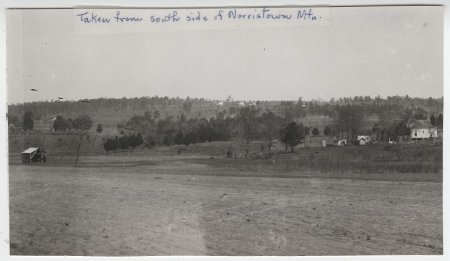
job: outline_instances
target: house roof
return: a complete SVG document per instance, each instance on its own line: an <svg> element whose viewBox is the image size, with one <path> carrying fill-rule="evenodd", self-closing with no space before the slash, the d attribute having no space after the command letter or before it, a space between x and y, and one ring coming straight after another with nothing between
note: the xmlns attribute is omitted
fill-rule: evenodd
<svg viewBox="0 0 450 261"><path fill-rule="evenodd" d="M361 135L357 137L357 141L358 140L364 139L366 142L369 138L369 136L367 135Z"/></svg>
<svg viewBox="0 0 450 261"><path fill-rule="evenodd" d="M22 153L26 153L29 154L27 153L32 153L39 149L38 147L31 147L22 152Z"/></svg>
<svg viewBox="0 0 450 261"><path fill-rule="evenodd" d="M411 126L410 129L425 129L438 128L432 125L427 123L426 123L422 121L420 121L416 120L418 121L414 121Z"/></svg>

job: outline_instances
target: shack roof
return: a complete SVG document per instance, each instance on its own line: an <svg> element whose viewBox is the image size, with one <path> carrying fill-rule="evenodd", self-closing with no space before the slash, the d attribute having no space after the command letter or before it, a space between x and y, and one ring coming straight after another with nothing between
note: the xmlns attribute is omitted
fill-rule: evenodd
<svg viewBox="0 0 450 261"><path fill-rule="evenodd" d="M29 147L29 148L22 152L22 154L28 154L33 153L38 150L44 151L38 147Z"/></svg>

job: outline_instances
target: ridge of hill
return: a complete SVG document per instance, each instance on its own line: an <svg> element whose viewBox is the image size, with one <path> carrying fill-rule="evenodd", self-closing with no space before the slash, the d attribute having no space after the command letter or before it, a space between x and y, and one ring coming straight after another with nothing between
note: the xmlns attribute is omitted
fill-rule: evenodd
<svg viewBox="0 0 450 261"><path fill-rule="evenodd" d="M337 106L342 106L348 104L358 104L366 108L366 121L371 123L377 121L380 115L388 114L393 118L399 118L404 111L419 115L419 118L428 119L432 114L436 115L443 111L443 98L412 98L408 96L393 96L385 98L364 96L343 98L326 101L318 100L304 101L300 98L296 101L240 101L234 100L230 97L225 100L211 100L200 98L174 98L153 96L155 97L125 98L103 98L73 101L44 101L8 105L8 117L14 117L22 118L25 111L32 111L35 124L35 130L42 131L50 131L52 127L52 119L59 115L65 118L74 118L80 115L87 114L91 117L94 125L101 124L106 133L115 131L118 124L126 121L134 115L143 114L147 111L158 114L162 119L170 116L177 117L183 114L188 118L208 118L216 117L219 113L226 117L234 117L240 108L246 106L255 106L262 110L270 110L285 117L303 121L308 126L317 126L322 127L333 122Z"/></svg>

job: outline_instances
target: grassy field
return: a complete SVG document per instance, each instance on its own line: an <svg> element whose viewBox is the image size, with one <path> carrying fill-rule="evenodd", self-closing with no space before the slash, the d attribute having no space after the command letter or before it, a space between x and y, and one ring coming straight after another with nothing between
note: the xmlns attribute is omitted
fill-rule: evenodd
<svg viewBox="0 0 450 261"><path fill-rule="evenodd" d="M303 156L302 152L283 155L276 159L225 159L221 153L209 153L210 146L200 146L177 155L177 148L162 148L150 151L140 151L132 154L83 156L78 167L72 167L73 157L54 155L47 165L20 166L15 155L10 158L10 208L11 254L16 255L296 255L443 254L442 210L442 171L409 172L387 171L382 172L352 171L323 171L303 169L303 165L286 167L282 170L277 167L290 162L299 162ZM317 158L332 153L328 149L318 152L312 151Z"/></svg>

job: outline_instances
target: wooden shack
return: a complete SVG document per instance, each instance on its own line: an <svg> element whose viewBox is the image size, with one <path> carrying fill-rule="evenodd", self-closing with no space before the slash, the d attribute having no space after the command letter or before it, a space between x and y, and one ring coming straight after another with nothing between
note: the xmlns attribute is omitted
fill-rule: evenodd
<svg viewBox="0 0 450 261"><path fill-rule="evenodd" d="M36 162L46 163L47 157L46 152L42 149L38 147L31 147L22 152L22 163L27 164L31 163Z"/></svg>

